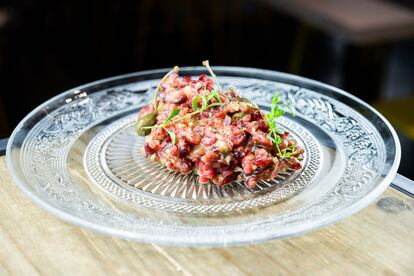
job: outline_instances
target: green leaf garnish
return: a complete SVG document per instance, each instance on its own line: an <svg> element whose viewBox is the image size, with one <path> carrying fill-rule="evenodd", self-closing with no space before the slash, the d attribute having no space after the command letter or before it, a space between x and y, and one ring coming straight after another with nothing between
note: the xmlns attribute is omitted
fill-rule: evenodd
<svg viewBox="0 0 414 276"><path fill-rule="evenodd" d="M209 104L206 109L217 106L222 106L223 104L224 103L217 102L215 103Z"/></svg>
<svg viewBox="0 0 414 276"><path fill-rule="evenodd" d="M143 129L150 129L164 127L164 128L169 125L176 122L192 116L203 112L209 108L223 105L224 103L219 102L208 104L208 100L207 99L211 93L206 96L202 95L198 95L194 98L192 103L193 109L194 111L183 116L178 118L172 119L175 117L179 114L180 110L181 109L176 109L171 112L168 116L166 120L161 124L156 125L152 126L143 127ZM201 98L202 105L200 109L198 106L198 103ZM208 90L203 90L206 91Z"/></svg>
<svg viewBox="0 0 414 276"><path fill-rule="evenodd" d="M206 109L207 105L207 100L205 96L201 96L202 101L202 105L201 110L204 111Z"/></svg>
<svg viewBox="0 0 414 276"><path fill-rule="evenodd" d="M280 135L284 133L277 125L276 122L277 119L285 114L285 110L281 109L280 106L284 106L288 108L290 112L294 115L292 106L288 104L283 103L280 99L279 93L276 93L273 97L271 102L272 102L271 108L270 112L265 114L265 119L269 127L269 131L267 135L267 138L272 141L274 147L277 152L277 156L281 159L290 158L295 150L294 146L288 147L280 151L279 145L283 142Z"/></svg>
<svg viewBox="0 0 414 276"><path fill-rule="evenodd" d="M199 109L198 104L198 102L201 97L202 96L198 95L195 97L194 98L192 102L193 110L196 111Z"/></svg>
<svg viewBox="0 0 414 276"><path fill-rule="evenodd" d="M285 112L285 111L280 109L279 106L282 102L279 101L279 93L277 93L272 99L271 113L273 117L273 118L277 118L283 116Z"/></svg>
<svg viewBox="0 0 414 276"><path fill-rule="evenodd" d="M171 131L164 127L164 129L169 135L171 139L171 143L174 145L176 141L176 135L174 131Z"/></svg>
<svg viewBox="0 0 414 276"><path fill-rule="evenodd" d="M276 107L279 100L279 93L278 93L274 95L272 99L272 109L275 105Z"/></svg>
<svg viewBox="0 0 414 276"><path fill-rule="evenodd" d="M174 109L169 115L165 121L164 120L163 126L164 126L168 125L172 118L173 118L179 114L180 110L181 109Z"/></svg>
<svg viewBox="0 0 414 276"><path fill-rule="evenodd" d="M207 101L209 101L214 98L217 102L221 102L221 100L218 93L218 90L213 90L207 97Z"/></svg>
<svg viewBox="0 0 414 276"><path fill-rule="evenodd" d="M164 81L173 73L177 73L179 72L179 68L180 67L176 66L166 74L161 80L158 84L156 88L155 93L153 95L153 102L154 110L157 111L157 98L158 94L161 89L161 86Z"/></svg>
<svg viewBox="0 0 414 276"><path fill-rule="evenodd" d="M275 137L275 143L278 145L282 143L283 142L281 137L278 135L276 136Z"/></svg>

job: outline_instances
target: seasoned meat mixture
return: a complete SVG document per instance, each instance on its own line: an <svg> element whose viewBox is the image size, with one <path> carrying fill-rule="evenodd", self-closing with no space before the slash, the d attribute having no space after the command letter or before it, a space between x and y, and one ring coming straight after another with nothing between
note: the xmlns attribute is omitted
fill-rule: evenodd
<svg viewBox="0 0 414 276"><path fill-rule="evenodd" d="M155 125L148 129L144 149L147 157L160 162L170 170L179 171L183 174L196 173L199 177L199 183L206 183L211 182L217 185L223 185L238 180L243 181L248 188L252 188L261 180L269 180L276 177L279 172L289 168L295 170L300 169L303 151L290 136L288 132L278 130L276 140L269 136L270 128L268 121L264 113L247 100L243 98L233 88L223 92L214 84L214 79L202 74L196 80L188 76L181 77L174 71L161 82L156 104L147 106L141 109L139 113L139 118L153 114L155 121Z"/></svg>

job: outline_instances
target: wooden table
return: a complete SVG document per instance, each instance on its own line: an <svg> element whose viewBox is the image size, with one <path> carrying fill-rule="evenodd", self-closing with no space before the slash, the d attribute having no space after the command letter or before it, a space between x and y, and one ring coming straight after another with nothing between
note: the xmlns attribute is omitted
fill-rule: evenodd
<svg viewBox="0 0 414 276"><path fill-rule="evenodd" d="M369 274L374 275L414 275L414 199L390 188L374 203L359 213L337 224L303 236L290 238L286 240L278 240L256 245L225 248L186 248L164 247L153 244L142 244L105 236L64 222L44 211L33 203L11 182L7 169L4 155L0 160L0 275L96 275L175 274L192 275L215 274L228 275L241 274L270 275L301 275L305 274L326 275L336 274L343 275Z"/></svg>

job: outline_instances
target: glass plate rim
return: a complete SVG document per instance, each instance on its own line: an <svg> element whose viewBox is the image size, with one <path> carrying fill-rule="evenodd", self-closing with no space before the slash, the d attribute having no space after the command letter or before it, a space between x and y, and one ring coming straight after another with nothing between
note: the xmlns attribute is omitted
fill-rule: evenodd
<svg viewBox="0 0 414 276"><path fill-rule="evenodd" d="M213 66L213 69L237 73L243 73L258 74L284 78L284 79L293 80L299 83L326 89L332 92L340 94L356 102L364 107L377 116L385 125L389 131L395 144L395 154L390 168L388 173L377 186L372 189L366 196L356 201L344 208L334 212L327 217L319 217L313 220L310 224L303 225L294 225L295 229L294 233L276 234L269 232L265 235L257 237L253 240L248 235L244 240L242 235L236 235L224 244L227 245L239 245L256 243L276 239L283 239L287 237L299 235L317 230L325 226L332 224L356 213L365 207L382 194L389 185L397 173L401 157L401 146L396 132L388 120L379 112L369 104L355 96L343 90L325 83L307 78L287 73L277 71L247 67L219 66ZM152 241L148 241L148 235L130 231L117 229L107 226L99 225L66 212L48 203L27 188L23 180L18 177L16 173L11 155L13 143L19 131L30 118L40 110L55 101L69 95L75 91L98 84L120 79L131 77L168 72L171 68L164 68L141 71L119 75L90 82L62 92L41 104L34 109L22 119L12 132L7 145L6 154L6 160L9 173L13 182L32 200L40 207L61 219L76 225L121 238L125 239L129 239L141 242L156 242L163 245L176 246L200 246L204 247L219 246L219 244L212 239L205 243L199 241L195 242L187 239L180 240L176 238L172 241L160 236L152 237ZM182 70L200 70L205 67L200 66L190 66L186 67L181 67Z"/></svg>

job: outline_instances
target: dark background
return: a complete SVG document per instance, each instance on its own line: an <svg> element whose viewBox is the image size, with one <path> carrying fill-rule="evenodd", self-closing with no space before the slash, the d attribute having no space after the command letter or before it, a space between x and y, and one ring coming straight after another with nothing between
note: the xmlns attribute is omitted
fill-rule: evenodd
<svg viewBox="0 0 414 276"><path fill-rule="evenodd" d="M390 100L410 98L414 92L414 43L411 37L396 40L360 45L337 38L334 34L326 32L278 9L267 1L240 0L158 1L143 0L138 1L45 1L24 0L20 1L0 1L0 138L9 136L16 124L31 110L54 95L71 88L94 80L135 71L175 66L199 65L206 58L214 65L244 66L262 68L298 74L338 86L373 104L383 104ZM412 140L400 132L404 149L402 169L407 176L414 177L411 171L413 147ZM412 1L392 1L407 10L412 10L414 5Z"/></svg>

